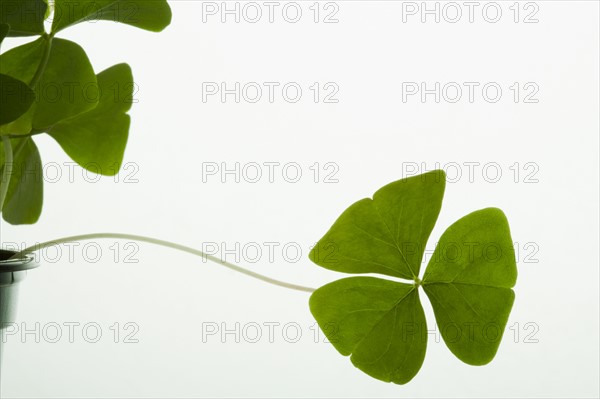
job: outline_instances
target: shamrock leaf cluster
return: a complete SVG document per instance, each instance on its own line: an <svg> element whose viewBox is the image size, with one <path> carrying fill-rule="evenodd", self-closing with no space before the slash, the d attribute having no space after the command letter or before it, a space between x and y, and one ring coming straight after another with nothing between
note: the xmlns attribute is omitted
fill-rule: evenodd
<svg viewBox="0 0 600 399"><path fill-rule="evenodd" d="M77 43L54 36L69 26L88 21L109 20L156 32L165 28L171 22L171 11L166 0L57 0L53 2L51 32L45 33L44 22L52 14L45 0L0 0L0 45L7 36L40 36L35 40L0 54L0 136L8 137L13 153L12 172L6 187L0 187L0 192L5 192L5 204L1 210L4 219L11 224L31 224L36 222L41 214L43 202L43 183L41 158L33 137L38 134L48 133L76 163L91 172L106 175L117 174L121 166L129 132L130 118L127 113L131 107L134 89L133 79L130 67L126 64L117 64L99 73L95 72L85 52ZM5 161L4 140L0 144L0 175L4 173Z"/></svg>
<svg viewBox="0 0 600 399"><path fill-rule="evenodd" d="M342 278L318 289L310 297L310 309L328 339L342 355L349 356L355 366L372 377L388 382L406 384L417 374L424 361L427 343L427 323L418 292L420 286L431 302L437 325L446 344L453 354L468 365L483 365L489 363L497 352L514 300L513 288L517 277L516 260L508 223L504 213L496 208L487 208L472 213L458 220L442 234L421 280L419 276L426 244L440 212L445 186L445 173L439 170L393 182L377 191L374 196L354 203L342 214L310 253L310 259L318 265L334 271L356 274L372 273L415 281L411 284L370 276Z"/></svg>

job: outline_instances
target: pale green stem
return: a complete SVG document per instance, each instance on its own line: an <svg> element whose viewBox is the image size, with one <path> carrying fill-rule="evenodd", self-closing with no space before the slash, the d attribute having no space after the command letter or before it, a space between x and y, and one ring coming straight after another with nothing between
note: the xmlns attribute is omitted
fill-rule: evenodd
<svg viewBox="0 0 600 399"><path fill-rule="evenodd" d="M2 136L2 141L4 149L4 157L5 159L3 171L1 179L0 192L0 215L1 215L4 204L8 190L9 185L12 173L13 163L13 155L12 146L10 140L7 136Z"/></svg>
<svg viewBox="0 0 600 399"><path fill-rule="evenodd" d="M53 35L45 34L41 36L45 39L45 47L43 55L39 65L29 85L31 88L35 88L35 87L41 78L45 70L50 56L52 45Z"/></svg>
<svg viewBox="0 0 600 399"><path fill-rule="evenodd" d="M196 249L178 244L149 237L135 235L116 233L97 233L91 234L73 236L61 238L32 246L25 249L10 258L18 258L28 253L34 252L44 248L69 242L73 242L97 239L123 239L144 242L173 249L195 255L219 264L235 271L265 282L275 285L294 290L309 292L315 292L313 288L297 285L281 281L256 273L225 261Z"/></svg>

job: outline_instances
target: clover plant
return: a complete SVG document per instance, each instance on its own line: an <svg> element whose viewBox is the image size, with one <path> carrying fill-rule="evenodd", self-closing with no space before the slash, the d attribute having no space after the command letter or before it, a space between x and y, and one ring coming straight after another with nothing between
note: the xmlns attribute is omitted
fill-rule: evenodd
<svg viewBox="0 0 600 399"><path fill-rule="evenodd" d="M496 208L488 208L473 212L454 223L442 235L421 279L419 278L425 247L440 211L445 187L445 172L438 170L392 183L377 191L374 196L354 203L343 213L310 253L310 259L320 266L343 273L360 274L372 273L413 281L409 283L376 277L351 277L338 280L315 290L310 299L310 309L330 342L342 355L349 356L356 367L375 378L400 384L410 381L418 372L423 362L426 350L427 326L419 295L420 286L430 300L443 339L454 355L467 364L484 365L491 361L496 353L512 307L517 274L515 254L507 220L503 212Z"/></svg>
<svg viewBox="0 0 600 399"><path fill-rule="evenodd" d="M308 255L319 266L342 273L379 275L341 278L316 290L272 279L185 246L148 237L125 234L97 233L57 239L28 248L15 256L65 242L104 238L132 239L163 246L204 257L236 271L267 282L296 290L312 292L309 303L310 310L332 345L358 368L374 378L399 384L407 383L417 374L425 358L427 339L427 325L419 293L421 288L430 300L438 327L447 346L458 359L470 365L483 365L491 361L497 352L513 303L517 273L515 257L507 219L500 209L488 208L471 213L454 223L442 234L421 278L421 268L427 243L440 211L445 188L445 173L439 170L393 182L380 189L370 198L360 200L346 209ZM42 178L27 171L42 171L41 158L33 137L45 133L54 138L71 158L84 168L107 175L118 173L128 137L133 80L128 64L117 64L99 73L95 72L84 50L74 42L56 37L63 29L83 21L103 19L113 20L151 31L162 31L171 21L171 11L165 0L78 0L79 7L69 8L70 0L56 0L50 32L44 31L44 21L50 14L44 0L0 0L0 42L10 36L40 36L35 40L0 54L0 135L2 139L0 155L0 212L10 224L33 224L39 219L43 201ZM50 100L43 88L53 85L72 89L66 94Z"/></svg>
<svg viewBox="0 0 600 399"><path fill-rule="evenodd" d="M41 158L33 136L46 133L51 136L76 163L94 173L113 175L119 171L128 137L130 118L126 113L131 106L134 87L131 69L127 64L117 64L99 73L95 72L85 51L77 43L55 36L63 30L78 23L89 21L109 20L123 23L151 31L162 31L171 22L171 9L165 0L55 0L53 15L44 0L0 0L0 43L8 36L39 36L36 40L14 48L0 55L0 99L2 106L0 113L0 135L3 139L0 154L0 171L3 177L0 192L0 211L6 221L12 224L34 224L40 217L43 201L43 186ZM45 31L44 21L51 16L52 20L49 33ZM13 170L7 171L5 163Z"/></svg>

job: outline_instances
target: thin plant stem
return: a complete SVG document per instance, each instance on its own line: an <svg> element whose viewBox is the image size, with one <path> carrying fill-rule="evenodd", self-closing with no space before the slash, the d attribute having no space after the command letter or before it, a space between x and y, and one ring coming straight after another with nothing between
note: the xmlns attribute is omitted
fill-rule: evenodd
<svg viewBox="0 0 600 399"><path fill-rule="evenodd" d="M145 236L116 233L96 233L66 237L46 242L29 247L14 255L10 258L19 258L26 254L40 250L44 248L53 246L69 242L75 242L96 239L124 239L137 241L165 247L195 255L219 264L230 269L267 283L294 290L306 292L315 292L314 288L307 287L289 283L274 279L246 269L230 263L196 249L179 244Z"/></svg>
<svg viewBox="0 0 600 399"><path fill-rule="evenodd" d="M37 69L29 85L33 90L41 78L45 70L51 53L53 36L52 34L45 34L41 36L45 39L45 45L44 52Z"/></svg>

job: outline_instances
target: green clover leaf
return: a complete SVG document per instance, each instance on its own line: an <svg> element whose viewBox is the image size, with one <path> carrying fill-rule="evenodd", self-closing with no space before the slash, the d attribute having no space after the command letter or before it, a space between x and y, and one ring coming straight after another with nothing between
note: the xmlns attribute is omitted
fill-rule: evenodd
<svg viewBox="0 0 600 399"><path fill-rule="evenodd" d="M448 348L463 362L474 365L485 365L495 356L512 307L517 273L515 256L507 220L501 210L493 208L484 209L466 216L448 228L441 238L429 262L422 282L418 277L427 241L439 214L445 186L445 173L438 170L392 183L378 190L371 199L364 199L353 204L343 213L308 256L317 264L328 269L349 273L374 273L414 280L413 285L374 277L354 277L337 280L318 289L312 294L309 304L313 315L329 340L342 355L350 356L353 364L368 375L384 381L405 384L417 374L424 360L427 342L427 325L417 289L422 286L432 304L437 324Z"/></svg>
<svg viewBox="0 0 600 399"><path fill-rule="evenodd" d="M2 43L5 37L6 37L10 30L10 25L4 23L0 23L0 44Z"/></svg>
<svg viewBox="0 0 600 399"><path fill-rule="evenodd" d="M0 23L11 25L7 36L29 36L42 34L44 31L44 22L48 7L46 1L42 0L0 0Z"/></svg>
<svg viewBox="0 0 600 399"><path fill-rule="evenodd" d="M2 107L0 111L0 125L4 125L12 122L19 118L29 110L35 99L35 94L25 82L10 76L0 73L0 103ZM0 45L10 31L10 27L8 24L0 23ZM1 135L3 130L0 130Z"/></svg>
<svg viewBox="0 0 600 399"><path fill-rule="evenodd" d="M35 93L30 89L28 85L21 81L10 76L0 73L0 103L2 104L2 108L0 111L0 126L14 121L27 112L35 100Z"/></svg>
<svg viewBox="0 0 600 399"><path fill-rule="evenodd" d="M171 10L166 0L81 0L75 3L70 0L55 0L55 13L52 28L52 33L55 33L65 28L78 23L86 21L106 20L123 23L146 30L157 32L161 31L170 24L172 15Z"/></svg>
<svg viewBox="0 0 600 399"><path fill-rule="evenodd" d="M514 293L511 288L515 285L517 277L514 249L507 220L501 209L489 208L474 212L462 218L449 227L443 234L428 266L423 279L423 288L430 300L443 338L449 349L463 362L473 365L483 365L489 363L495 356L514 301ZM458 326L463 326L463 331L459 335Z"/></svg>
<svg viewBox="0 0 600 399"><path fill-rule="evenodd" d="M98 86L100 99L96 107L86 112L60 122L51 127L48 132L61 146L66 153L81 166L93 172L105 175L113 175L119 172L127 141L130 123L130 117L126 113L131 107L133 100L133 78L130 67L126 64L118 64L107 69L97 75Z"/></svg>
<svg viewBox="0 0 600 399"><path fill-rule="evenodd" d="M419 300L418 291L415 286L372 277L352 277L339 280L324 286L315 291L310 299L310 309L328 339L343 356L352 355L351 360L354 365L372 377L388 382L403 384L408 382L417 374L424 360L426 348L426 342L422 340L422 333L426 331L426 322L423 310Z"/></svg>
<svg viewBox="0 0 600 399"><path fill-rule="evenodd" d="M350 206L338 219L309 255L310 259L317 264L328 269L348 273L375 273L408 279L418 278L425 245L438 217L443 197L445 185L444 173L432 172L423 175L394 182L380 189L374 194L373 199L367 198L359 201Z"/></svg>
<svg viewBox="0 0 600 399"><path fill-rule="evenodd" d="M6 36L25 36L40 35L38 39L11 49L0 55L0 135L3 139L0 148L9 142L14 158L10 165L4 165L4 152L0 153L0 172L4 172L3 181L9 181L2 189L3 218L11 224L35 223L40 215L43 199L43 185L40 156L32 137L38 134L46 133L53 137L70 157L83 167L93 172L105 175L114 175L119 171L128 137L130 124L129 110L132 104L134 86L130 68L125 64L118 64L96 75L85 51L75 42L54 37L58 31L81 22L103 20L118 22L155 32L163 30L171 21L171 10L166 0L83 0L75 2L67 0L56 0L48 5L48 0L0 0L0 45ZM43 21L53 13L51 32L45 33Z"/></svg>
<svg viewBox="0 0 600 399"><path fill-rule="evenodd" d="M43 182L42 173L43 169L39 152L32 138L28 137L11 139L11 143L14 150L14 157L12 166L12 173L2 214L4 220L12 224L31 224L36 223L40 216L42 210L43 200ZM0 142L0 176L4 170L4 153L3 144Z"/></svg>
<svg viewBox="0 0 600 399"><path fill-rule="evenodd" d="M37 97L30 127L38 131L45 131L54 124L64 119L80 114L93 108L97 105L98 99L89 93L94 93L97 88L96 76L92 66L85 52L78 44L64 39L40 37L35 41L16 47L0 55L0 72L25 82L31 82L44 58L48 57L43 73L34 88ZM29 134L29 131L6 132L14 135L23 134Z"/></svg>

